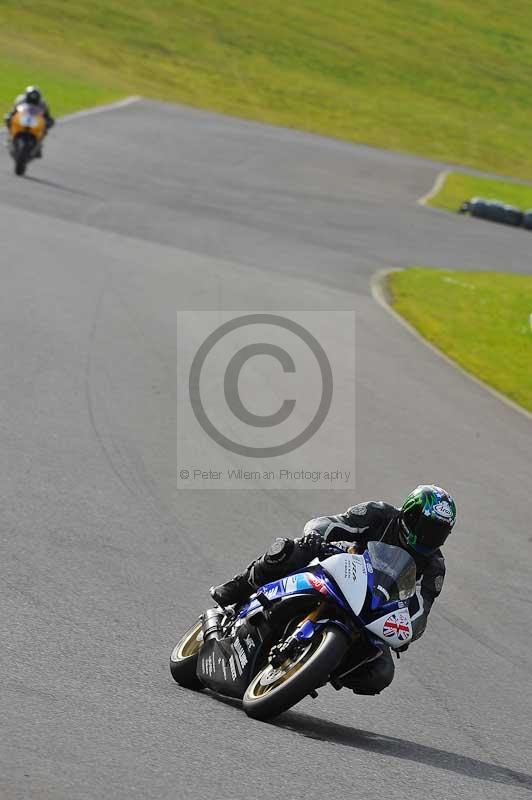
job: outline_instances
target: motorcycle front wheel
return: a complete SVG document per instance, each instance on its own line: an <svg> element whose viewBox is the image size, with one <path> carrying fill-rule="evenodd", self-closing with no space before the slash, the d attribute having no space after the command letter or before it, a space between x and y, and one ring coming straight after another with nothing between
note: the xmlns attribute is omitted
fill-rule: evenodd
<svg viewBox="0 0 532 800"><path fill-rule="evenodd" d="M309 643L305 643L280 666L275 668L270 663L256 675L249 685L243 698L243 708L248 716L262 720L267 720L289 709L325 682L341 661L350 645L345 634L334 626L325 626L318 631Z"/></svg>
<svg viewBox="0 0 532 800"><path fill-rule="evenodd" d="M14 169L16 176L24 176L27 164L30 159L30 155L32 147L31 142L25 139L17 137L14 143L14 160L15 162Z"/></svg>
<svg viewBox="0 0 532 800"><path fill-rule="evenodd" d="M203 686L197 677L196 671L199 652L203 643L202 626L201 621L197 621L184 635L178 642L172 651L170 658L170 669L172 676L177 683L185 688L196 690L202 690Z"/></svg>
<svg viewBox="0 0 532 800"><path fill-rule="evenodd" d="M15 163L15 174L18 176L24 176L27 162L25 155L24 154L16 158Z"/></svg>

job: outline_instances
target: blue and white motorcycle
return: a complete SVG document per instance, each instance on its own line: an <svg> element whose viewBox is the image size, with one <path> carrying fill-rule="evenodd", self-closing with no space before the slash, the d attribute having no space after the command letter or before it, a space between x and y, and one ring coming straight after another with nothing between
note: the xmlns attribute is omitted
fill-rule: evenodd
<svg viewBox="0 0 532 800"><path fill-rule="evenodd" d="M416 568L413 559L401 548L379 542L369 542L367 549L360 555L352 548L330 547L326 557L315 559L304 569L259 588L244 605L225 610L219 607L209 608L180 640L171 653L170 668L173 677L180 686L198 690L206 688L218 694L240 699L247 715L259 719L269 719L287 710L308 695L316 696L316 690L328 682L340 690L348 673L379 656L382 643L396 650L408 644L413 634L407 601L416 591Z"/></svg>

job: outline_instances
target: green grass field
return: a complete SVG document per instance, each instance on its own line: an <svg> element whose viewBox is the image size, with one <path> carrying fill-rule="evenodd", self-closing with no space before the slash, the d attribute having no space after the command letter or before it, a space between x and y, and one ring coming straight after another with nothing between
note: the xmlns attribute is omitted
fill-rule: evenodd
<svg viewBox="0 0 532 800"><path fill-rule="evenodd" d="M489 272L469 272L416 268L390 273L389 283L394 309L411 322L420 333L463 367L532 412L532 331L530 321L532 310L532 276Z"/></svg>
<svg viewBox="0 0 532 800"><path fill-rule="evenodd" d="M24 84L36 82L44 88L54 111L58 114L132 93L176 101L389 148L417 153L532 179L532 151L530 147L532 66L532 5L524 0L511 0L503 6L494 0L448 0L444 3L433 0L375 0L367 5L349 0L293 0L251 4L242 0L91 0L0 0L0 101L5 108Z"/></svg>
<svg viewBox="0 0 532 800"><path fill-rule="evenodd" d="M476 196L488 199L496 199L508 204L514 205L524 210L532 209L532 185L526 185L505 181L478 177L456 172L451 172L447 176L441 190L429 200L428 205L452 211L457 211L465 200L468 200Z"/></svg>

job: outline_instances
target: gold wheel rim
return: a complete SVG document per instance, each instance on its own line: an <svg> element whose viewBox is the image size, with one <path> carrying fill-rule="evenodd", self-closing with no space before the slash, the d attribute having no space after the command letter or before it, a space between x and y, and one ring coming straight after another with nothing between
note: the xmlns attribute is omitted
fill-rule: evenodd
<svg viewBox="0 0 532 800"><path fill-rule="evenodd" d="M175 647L172 656L172 660L175 661L183 660L192 657L198 653L203 643L202 628L201 621L198 621L182 638Z"/></svg>
<svg viewBox="0 0 532 800"><path fill-rule="evenodd" d="M324 640L323 634L318 641L312 642L298 654L296 660L288 660L280 667L276 669L270 666L262 670L253 680L248 689L248 693L251 699L259 699L279 688L284 683L293 678L296 673L306 664L310 652L311 658L321 647Z"/></svg>

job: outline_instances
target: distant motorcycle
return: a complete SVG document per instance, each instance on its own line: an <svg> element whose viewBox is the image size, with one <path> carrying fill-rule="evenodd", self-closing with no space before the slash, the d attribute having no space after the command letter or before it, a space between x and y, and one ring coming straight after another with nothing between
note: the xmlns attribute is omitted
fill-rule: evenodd
<svg viewBox="0 0 532 800"><path fill-rule="evenodd" d="M171 653L170 668L174 680L183 687L198 690L207 688L216 693L240 699L246 714L265 721L287 710L308 695L316 696L316 689L330 682L335 689L342 689L342 677L380 655L382 642L395 650L407 644L413 635L407 601L416 591L416 568L413 559L401 548L380 542L369 542L367 550L360 554L329 546L324 558L314 560L304 569L259 588L244 605L224 610L219 607L209 608L179 641Z"/></svg>
<svg viewBox="0 0 532 800"><path fill-rule="evenodd" d="M46 120L42 111L38 108L26 103L21 103L16 108L9 125L9 136L8 145L9 151L14 160L15 175L24 175L28 163L34 158L40 147L46 133Z"/></svg>

